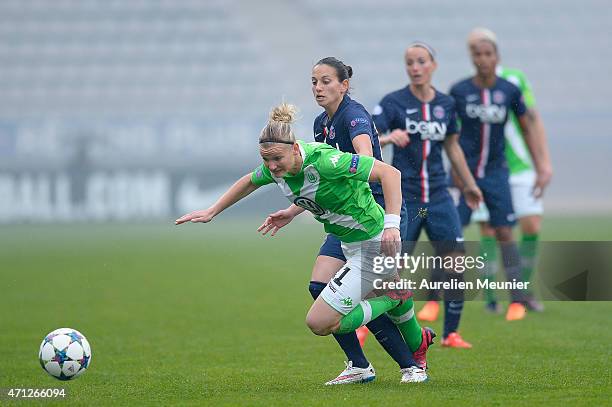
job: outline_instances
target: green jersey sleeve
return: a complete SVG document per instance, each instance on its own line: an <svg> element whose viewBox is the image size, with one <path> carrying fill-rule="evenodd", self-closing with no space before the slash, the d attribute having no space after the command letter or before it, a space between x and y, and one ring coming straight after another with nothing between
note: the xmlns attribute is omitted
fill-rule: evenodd
<svg viewBox="0 0 612 407"><path fill-rule="evenodd" d="M322 151L317 163L318 170L322 177L329 180L354 179L359 181L368 182L370 174L374 166L375 158L367 156L342 152L335 149L327 149Z"/></svg>
<svg viewBox="0 0 612 407"><path fill-rule="evenodd" d="M268 168L263 164L262 164L254 170L251 175L251 180L252 184L259 186L270 184L275 182Z"/></svg>
<svg viewBox="0 0 612 407"><path fill-rule="evenodd" d="M531 108L535 107L536 103L535 97L530 83L527 78L525 74L521 72L519 77L520 83L519 87L522 93L526 107Z"/></svg>

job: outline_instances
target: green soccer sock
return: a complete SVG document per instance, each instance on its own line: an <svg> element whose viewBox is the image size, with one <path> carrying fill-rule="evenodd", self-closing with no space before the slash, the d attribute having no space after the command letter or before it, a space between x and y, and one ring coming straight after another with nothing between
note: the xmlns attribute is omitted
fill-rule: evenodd
<svg viewBox="0 0 612 407"><path fill-rule="evenodd" d="M484 259L484 270L483 270L485 278L490 281L495 281L499 266L498 257L498 250L496 238L489 236L481 236L480 243L480 254ZM488 288L485 291L485 298L487 302L497 302L497 297L495 291Z"/></svg>
<svg viewBox="0 0 612 407"><path fill-rule="evenodd" d="M537 260L538 242L539 234L523 234L520 245L521 265L521 272L522 278L524 282L529 282L534 272Z"/></svg>
<svg viewBox="0 0 612 407"><path fill-rule="evenodd" d="M352 332L391 309L395 308L398 304L400 300L394 300L384 294L383 296L373 298L361 301L355 308L340 320L340 327L336 333L339 334L344 334Z"/></svg>
<svg viewBox="0 0 612 407"><path fill-rule="evenodd" d="M412 352L416 351L421 346L422 340L422 330L415 315L414 308L414 303L411 297L407 301L387 312L387 313L390 318L398 327L406 343Z"/></svg>

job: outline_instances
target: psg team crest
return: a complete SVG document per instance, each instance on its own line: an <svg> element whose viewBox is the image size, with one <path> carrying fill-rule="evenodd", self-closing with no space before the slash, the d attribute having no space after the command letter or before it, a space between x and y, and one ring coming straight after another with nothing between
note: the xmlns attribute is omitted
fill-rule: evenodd
<svg viewBox="0 0 612 407"><path fill-rule="evenodd" d="M445 115L445 111L443 107L438 105L436 105L433 109L433 114L435 118L439 119L443 119Z"/></svg>
<svg viewBox="0 0 612 407"><path fill-rule="evenodd" d="M492 97L493 102L497 104L503 104L505 100L505 96L504 93L498 90L497 90L493 92Z"/></svg>

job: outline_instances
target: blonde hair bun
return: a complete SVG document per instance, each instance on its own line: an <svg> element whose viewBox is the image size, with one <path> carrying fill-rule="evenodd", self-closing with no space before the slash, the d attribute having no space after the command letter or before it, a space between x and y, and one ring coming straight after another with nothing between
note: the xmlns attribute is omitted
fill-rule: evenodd
<svg viewBox="0 0 612 407"><path fill-rule="evenodd" d="M294 122L297 114L297 107L291 104L286 103L282 103L271 110L269 117L271 122L277 122L290 124Z"/></svg>

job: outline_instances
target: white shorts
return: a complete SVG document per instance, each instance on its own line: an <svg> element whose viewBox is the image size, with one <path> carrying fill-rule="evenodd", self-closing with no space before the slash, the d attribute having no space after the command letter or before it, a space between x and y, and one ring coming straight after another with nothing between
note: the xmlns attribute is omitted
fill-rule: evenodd
<svg viewBox="0 0 612 407"><path fill-rule="evenodd" d="M380 245L382 237L382 232L376 236L366 241L350 243L342 243L342 251L347 260L345 264L336 274L322 291L321 296L325 302L345 316L373 291L374 280L379 279L388 280L396 275L396 267L387 268L382 264L378 263L375 271L375 258L381 258Z"/></svg>
<svg viewBox="0 0 612 407"><path fill-rule="evenodd" d="M541 198L535 198L532 193L536 178L535 172L531 171L524 171L510 176L509 182L511 187L512 200L514 212L518 219L528 216L543 214L543 204ZM489 222L489 214L483 201L477 210L473 211L471 218L471 222Z"/></svg>

